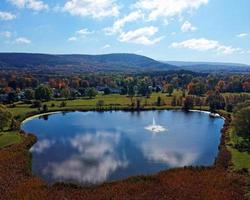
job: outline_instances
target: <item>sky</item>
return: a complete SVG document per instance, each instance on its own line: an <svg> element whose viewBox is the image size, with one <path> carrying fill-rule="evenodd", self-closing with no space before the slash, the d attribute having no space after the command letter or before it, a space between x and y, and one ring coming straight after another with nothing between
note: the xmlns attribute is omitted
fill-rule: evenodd
<svg viewBox="0 0 250 200"><path fill-rule="evenodd" d="M62 54L96 54L119 53L134 53L151 57L158 60L169 61L200 61L223 62L232 62L250 64L250 0L137 0L0 0L0 52L20 52L39 53Z"/></svg>

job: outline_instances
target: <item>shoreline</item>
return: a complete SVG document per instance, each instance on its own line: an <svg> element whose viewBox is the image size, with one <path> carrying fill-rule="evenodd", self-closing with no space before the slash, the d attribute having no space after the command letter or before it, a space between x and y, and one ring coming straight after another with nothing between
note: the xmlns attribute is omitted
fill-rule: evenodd
<svg viewBox="0 0 250 200"><path fill-rule="evenodd" d="M65 111L52 111L54 112L49 112L38 114L36 114L32 116L30 116L21 121L20 125L22 125L27 122L31 120L42 116L54 114L58 114L63 112Z"/></svg>
<svg viewBox="0 0 250 200"><path fill-rule="evenodd" d="M82 199L118 199L122 194L126 196L126 199L130 199L136 197L144 199L151 199L156 197L155 191L159 188L159 182L162 182L159 195L158 196L159 199L165 196L171 196L182 199L193 194L193 192L197 193L201 199L207 195L207 191L211 190L215 192L212 199L219 199L223 192L223 196L229 196L225 199L242 199L243 193L242 189L244 182L239 183L239 187L236 187L232 184L237 180L241 178L241 176L232 172L228 169L230 165L230 152L227 151L225 144L227 133L227 127L230 123L230 119L225 114L221 113L221 115L225 117L226 120L221 131L222 136L220 141L219 152L213 165L205 167L198 167L192 166L179 168L167 169L156 173L152 175L140 176L133 176L122 180L111 182L106 182L100 185L91 187L85 187L78 184L69 184L61 182L51 185L49 185L40 178L32 174L30 166L31 160L29 149L36 141L36 137L34 134L30 134L23 132L24 139L22 143L10 146L0 151L0 155L8 154L9 158L0 162L6 163L3 165L4 172L1 176L5 177L1 187L9 189L2 190L6 192L2 195L8 199L15 199L17 194L19 198L42 199L53 199L56 197L65 197L69 199L75 198ZM173 194L173 190L168 189L170 184L181 181L184 187L180 190L179 185L173 185L174 189L178 189L183 196ZM57 111L55 112L41 113L27 118L26 121L34 118L40 116L53 113L60 113L64 111ZM200 183L204 188L197 187L197 182L192 178L196 176ZM139 195L142 190L148 193L148 198ZM24 184L28 182L33 182L36 189L32 189L30 185ZM135 191L136 195L131 196L129 191ZM14 196L10 195L9 191L13 191ZM193 189L191 190L184 190L188 187ZM10 178L16 176L15 180ZM16 191L16 186L20 189ZM38 192L41 196L36 196ZM13 152L19 152L17 154Z"/></svg>
<svg viewBox="0 0 250 200"><path fill-rule="evenodd" d="M70 110L66 109L64 110L54 111L42 113L36 114L29 116L29 113L27 113L28 116L20 122L20 125L22 125L27 122L33 119L43 116L55 114L59 114L65 112L101 112L109 112L113 111L116 112L120 111L127 112L138 112L155 111L179 111L186 112L181 110L183 109L179 108L171 109L165 109L147 108L148 109L135 110L133 109L129 110L129 108L127 109L116 109L114 110L110 109L98 110L94 109L84 110L79 109L73 110L74 109ZM190 110L187 112L196 112L208 114L211 114L211 112L206 110ZM219 115L219 117L225 119L220 113L215 113Z"/></svg>

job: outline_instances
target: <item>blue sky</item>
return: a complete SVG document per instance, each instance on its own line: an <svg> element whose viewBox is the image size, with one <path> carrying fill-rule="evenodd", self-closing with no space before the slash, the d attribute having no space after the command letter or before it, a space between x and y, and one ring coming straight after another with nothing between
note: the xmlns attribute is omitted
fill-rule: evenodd
<svg viewBox="0 0 250 200"><path fill-rule="evenodd" d="M0 52L22 52L43 53L62 54L67 53L76 54L132 53L135 53L148 56L160 60L234 62L250 64L250 0L205 0L0 0Z"/></svg>

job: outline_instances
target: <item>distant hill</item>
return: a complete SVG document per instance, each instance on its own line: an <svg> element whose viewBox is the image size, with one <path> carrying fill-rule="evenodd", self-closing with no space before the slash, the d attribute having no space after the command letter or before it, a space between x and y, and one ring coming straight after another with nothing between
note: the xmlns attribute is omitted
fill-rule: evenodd
<svg viewBox="0 0 250 200"><path fill-rule="evenodd" d="M199 72L240 72L250 72L250 66L248 65L236 63L229 63L211 62L193 62L175 61L163 61L163 63L164 63L177 66L178 67L185 70L189 70Z"/></svg>
<svg viewBox="0 0 250 200"><path fill-rule="evenodd" d="M94 55L81 55L77 54L67 55L39 54L25 53L0 53L0 69L7 69L24 70L28 72L35 71L38 73L65 73L69 74L91 72L133 72L131 73L137 72L168 71L183 70L208 73L213 72L233 72L250 73L250 66L248 66L243 64L231 63L203 62L190 62L168 61L157 61L148 57L134 54L116 54Z"/></svg>
<svg viewBox="0 0 250 200"><path fill-rule="evenodd" d="M0 68L14 69L39 70L37 69L44 70L64 71L71 72L89 72L104 71L102 72L111 71L117 72L130 71L147 71L164 70L162 71L170 70L174 70L177 68L175 66L157 61L147 57L133 54L117 54L95 55L61 55L41 54L19 53L0 53Z"/></svg>

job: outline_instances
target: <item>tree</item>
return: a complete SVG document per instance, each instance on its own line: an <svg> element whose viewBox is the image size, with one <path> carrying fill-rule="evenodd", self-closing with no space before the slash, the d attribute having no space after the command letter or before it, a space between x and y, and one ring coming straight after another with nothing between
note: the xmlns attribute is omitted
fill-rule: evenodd
<svg viewBox="0 0 250 200"><path fill-rule="evenodd" d="M4 105L0 104L0 131L3 131L4 129L5 128L9 126L10 126L12 119L13 118L11 113Z"/></svg>
<svg viewBox="0 0 250 200"><path fill-rule="evenodd" d="M71 92L69 88L65 88L61 90L61 97L68 99L71 95Z"/></svg>
<svg viewBox="0 0 250 200"><path fill-rule="evenodd" d="M213 91L209 93L207 99L206 99L209 105L210 111L213 113L217 111L215 110L221 109L225 109L225 100L223 96L217 91L213 92L215 91Z"/></svg>
<svg viewBox="0 0 250 200"><path fill-rule="evenodd" d="M225 85L226 85L224 80L220 80L217 85L216 87L219 92L223 92L225 89Z"/></svg>
<svg viewBox="0 0 250 200"><path fill-rule="evenodd" d="M194 105L193 97L191 96L187 96L184 101L183 109L186 111L188 111L192 109Z"/></svg>
<svg viewBox="0 0 250 200"><path fill-rule="evenodd" d="M46 85L40 85L40 87L39 85L37 89L36 87L35 94L35 98L38 100L45 100L47 101L51 99L52 97L52 91L50 87Z"/></svg>
<svg viewBox="0 0 250 200"><path fill-rule="evenodd" d="M48 111L48 107L45 103L43 106L43 110L41 111L46 112Z"/></svg>
<svg viewBox="0 0 250 200"><path fill-rule="evenodd" d="M243 91L246 92L250 92L250 82L244 82L242 85Z"/></svg>
<svg viewBox="0 0 250 200"><path fill-rule="evenodd" d="M24 95L26 100L33 100L35 98L35 94L33 90L31 89L26 89Z"/></svg>
<svg viewBox="0 0 250 200"><path fill-rule="evenodd" d="M157 106L161 106L162 104L162 100L160 96L157 97L157 103L156 101Z"/></svg>
<svg viewBox="0 0 250 200"><path fill-rule="evenodd" d="M13 102L17 102L18 100L18 96L16 92L10 92L8 95L8 102L13 103Z"/></svg>
<svg viewBox="0 0 250 200"><path fill-rule="evenodd" d="M60 107L66 107L66 105L67 105L65 101L63 101L60 103Z"/></svg>
<svg viewBox="0 0 250 200"><path fill-rule="evenodd" d="M174 86L172 84L168 84L164 87L166 88L166 92L167 92L169 96L171 96L174 90Z"/></svg>
<svg viewBox="0 0 250 200"><path fill-rule="evenodd" d="M172 104L170 105L175 107L177 104L177 100L176 96L173 96L171 103Z"/></svg>
<svg viewBox="0 0 250 200"><path fill-rule="evenodd" d="M104 95L108 95L112 92L111 91L107 86L104 90Z"/></svg>
<svg viewBox="0 0 250 200"><path fill-rule="evenodd" d="M14 131L16 131L20 129L20 122L18 120L12 119L11 122L11 129Z"/></svg>
<svg viewBox="0 0 250 200"><path fill-rule="evenodd" d="M98 109L103 109L101 108L105 105L104 100L98 100L96 104L96 105Z"/></svg>
<svg viewBox="0 0 250 200"><path fill-rule="evenodd" d="M128 88L125 86L121 88L121 92L120 93L121 95L125 95L128 94Z"/></svg>
<svg viewBox="0 0 250 200"><path fill-rule="evenodd" d="M235 115L234 116L234 123L233 121L235 131L237 135L246 136L249 140L250 138L250 106L246 107L244 107L237 111Z"/></svg>
<svg viewBox="0 0 250 200"><path fill-rule="evenodd" d="M90 99L96 96L97 94L97 92L95 88L89 88L86 90L86 94Z"/></svg>
<svg viewBox="0 0 250 200"><path fill-rule="evenodd" d="M149 97L150 96L152 91L151 90L148 85L145 81L141 81L138 88L138 94L140 94L140 95Z"/></svg>
<svg viewBox="0 0 250 200"><path fill-rule="evenodd" d="M141 101L142 100L138 99L136 101L136 109L139 110L140 110L141 106Z"/></svg>
<svg viewBox="0 0 250 200"><path fill-rule="evenodd" d="M132 105L133 101L133 97L135 96L135 93L134 86L130 85L128 88L128 96L130 97L131 103Z"/></svg>

